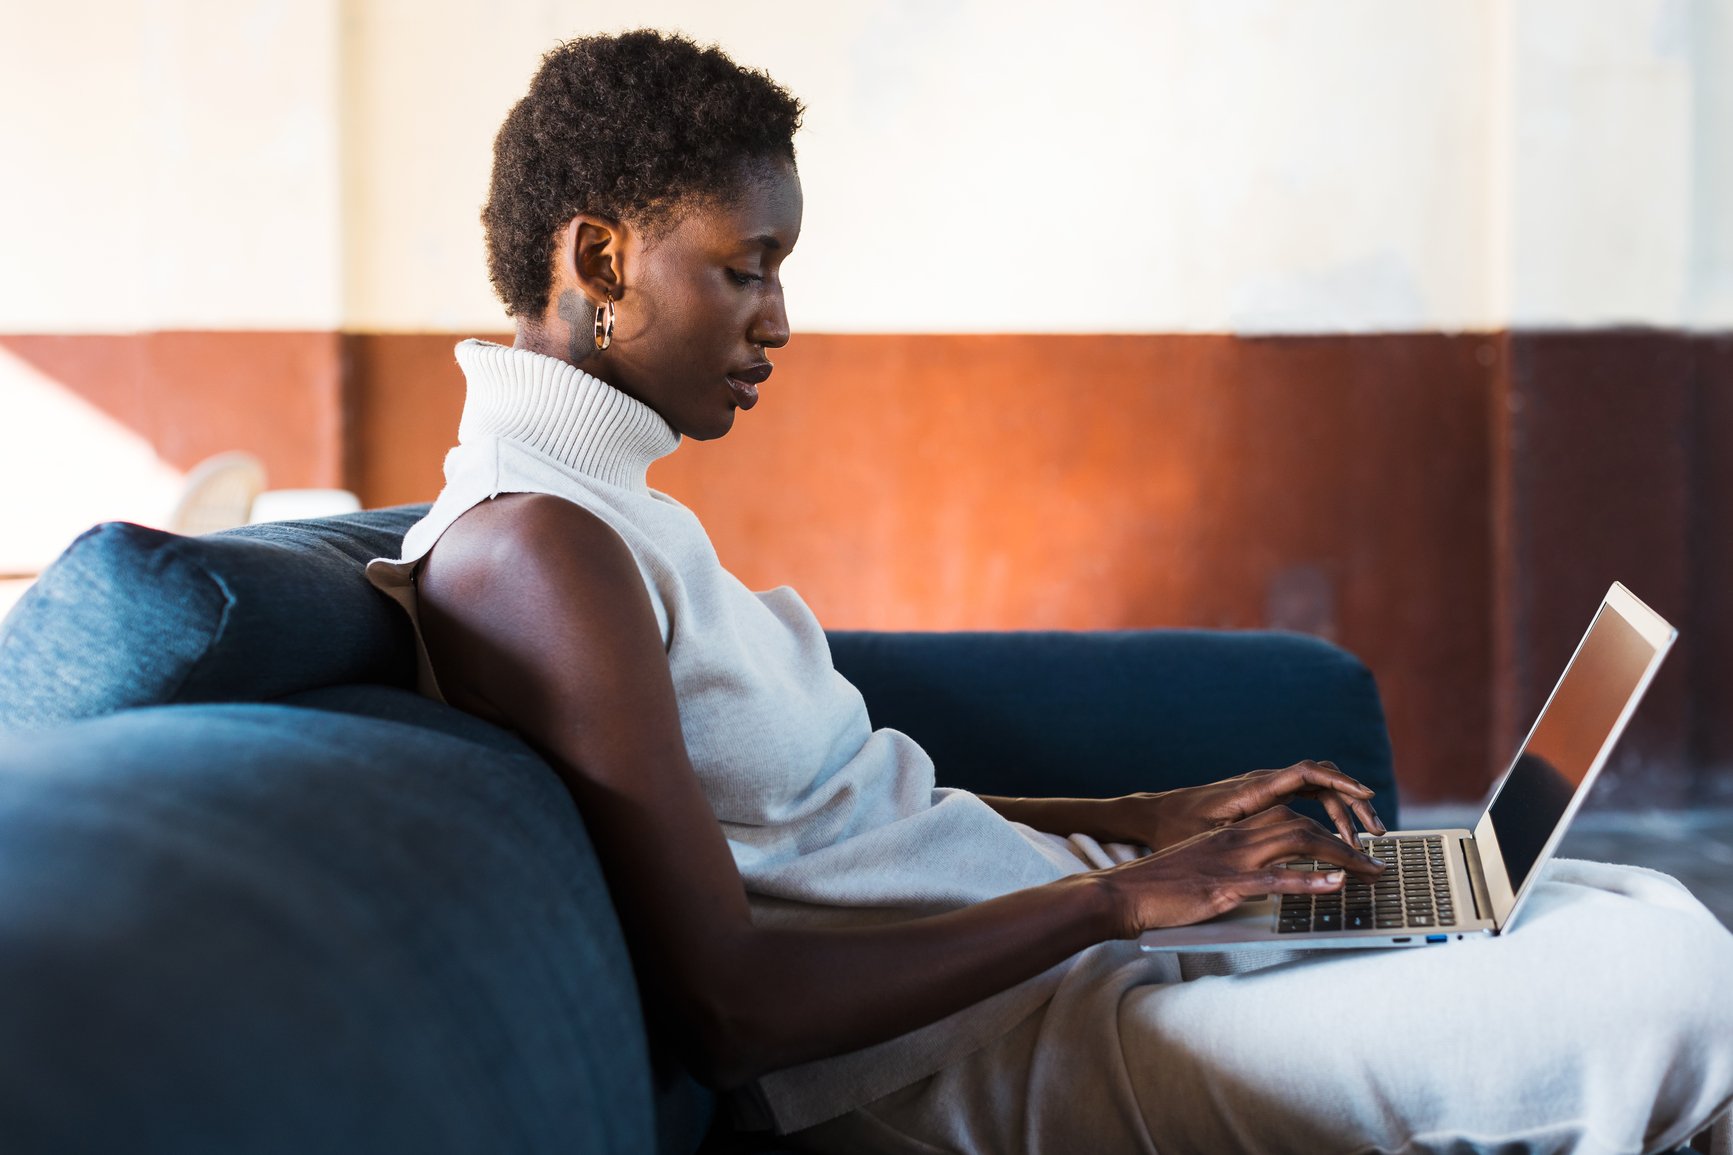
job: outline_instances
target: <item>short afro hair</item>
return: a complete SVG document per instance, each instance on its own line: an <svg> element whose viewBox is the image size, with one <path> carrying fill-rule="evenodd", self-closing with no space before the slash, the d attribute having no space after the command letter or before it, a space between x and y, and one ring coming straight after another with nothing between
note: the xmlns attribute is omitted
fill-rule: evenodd
<svg viewBox="0 0 1733 1155"><path fill-rule="evenodd" d="M583 37L563 43L545 55L526 95L511 109L495 139L488 200L482 212L490 279L510 316L539 318L549 302L557 230L578 213L589 213L654 229L693 202L724 200L738 190L751 162L794 158L793 137L801 122L802 104L763 72L740 67L716 47L702 47L680 35L641 30L610 36Z"/></svg>

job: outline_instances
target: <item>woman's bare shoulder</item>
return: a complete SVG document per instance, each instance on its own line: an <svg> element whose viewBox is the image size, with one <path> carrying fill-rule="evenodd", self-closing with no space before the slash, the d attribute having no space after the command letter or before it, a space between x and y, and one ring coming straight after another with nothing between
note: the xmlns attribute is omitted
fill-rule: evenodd
<svg viewBox="0 0 1733 1155"><path fill-rule="evenodd" d="M505 566L504 577L526 565L534 573L544 573L574 556L595 557L598 550L606 554L629 554L616 531L592 511L567 499L544 493L508 493L480 502L456 518L429 551L426 569L437 565L443 573L484 575Z"/></svg>
<svg viewBox="0 0 1733 1155"><path fill-rule="evenodd" d="M606 660L644 662L650 654L666 662L660 632L635 560L617 532L593 512L555 495L506 494L478 504L456 519L428 554L417 576L417 602L428 655L443 692L452 704L494 721L510 720L516 729L533 731L554 718L522 716L522 707L550 686L574 687L586 683L584 665Z"/></svg>

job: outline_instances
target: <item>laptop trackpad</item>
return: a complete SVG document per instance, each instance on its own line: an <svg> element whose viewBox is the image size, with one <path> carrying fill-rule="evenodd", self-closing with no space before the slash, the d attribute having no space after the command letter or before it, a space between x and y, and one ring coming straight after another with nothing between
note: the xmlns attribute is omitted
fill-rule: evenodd
<svg viewBox="0 0 1733 1155"><path fill-rule="evenodd" d="M1244 902L1230 912L1201 923L1146 932L1139 937L1139 945L1146 949L1207 948L1213 945L1237 944L1266 937L1274 939L1274 922L1278 900L1270 895Z"/></svg>

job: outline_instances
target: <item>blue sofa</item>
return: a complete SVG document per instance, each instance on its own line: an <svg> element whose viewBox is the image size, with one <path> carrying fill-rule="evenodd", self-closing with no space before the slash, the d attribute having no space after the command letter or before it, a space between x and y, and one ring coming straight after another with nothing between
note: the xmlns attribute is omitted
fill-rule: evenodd
<svg viewBox="0 0 1733 1155"><path fill-rule="evenodd" d="M390 554L423 505L184 538L119 522L95 527L72 544L0 626L0 1144L11 1153L692 1152L712 1117L712 1099L659 1059L646 1033L629 957L580 816L552 771L512 734L416 695L407 620L362 577L366 558ZM836 665L863 690L875 723L906 730L934 753L942 783L1006 794L1101 794L1164 788L1311 757L1331 759L1378 790L1382 815L1397 819L1388 742L1374 681L1358 661L1320 640L1287 634L1151 631L1117 633L831 634ZM713 1151L759 1147L718 1118L705 1145Z"/></svg>

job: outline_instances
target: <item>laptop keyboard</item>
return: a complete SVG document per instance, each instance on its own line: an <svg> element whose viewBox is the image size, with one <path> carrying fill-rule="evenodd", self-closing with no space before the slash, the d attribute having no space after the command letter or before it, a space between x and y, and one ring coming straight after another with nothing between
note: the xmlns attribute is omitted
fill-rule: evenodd
<svg viewBox="0 0 1733 1155"><path fill-rule="evenodd" d="M1386 863L1386 870L1372 883L1350 874L1341 890L1328 894L1290 894L1281 896L1277 929L1279 933L1351 930L1453 927L1457 920L1446 871L1442 836L1374 838L1365 845L1366 853ZM1307 864L1316 869L1341 869L1322 862Z"/></svg>

